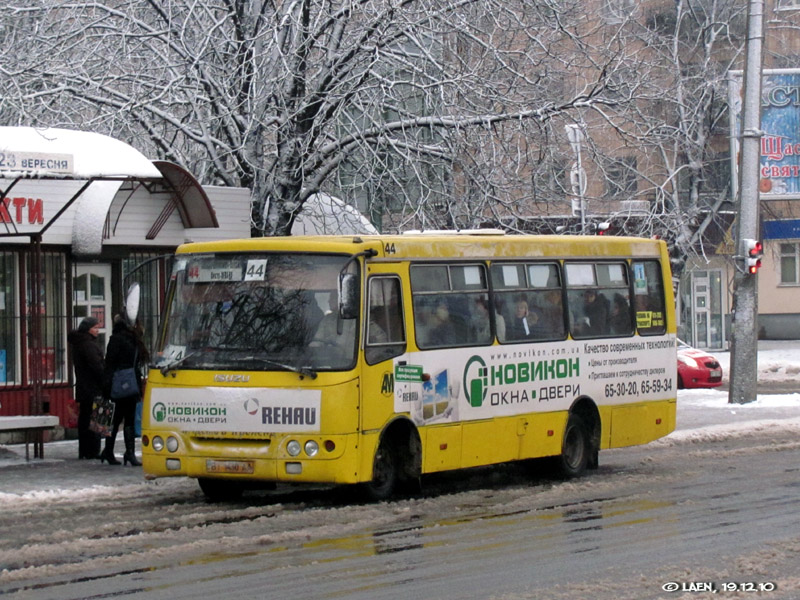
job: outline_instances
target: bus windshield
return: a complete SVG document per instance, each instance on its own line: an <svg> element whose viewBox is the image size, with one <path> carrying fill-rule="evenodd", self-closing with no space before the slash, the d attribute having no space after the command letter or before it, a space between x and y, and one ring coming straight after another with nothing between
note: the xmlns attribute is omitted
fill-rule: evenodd
<svg viewBox="0 0 800 600"><path fill-rule="evenodd" d="M341 370L351 368L355 365L357 319L341 319L339 315L337 285L339 274L350 257L342 255L253 253L249 254L205 254L177 256L172 279L172 289L163 324L162 342L156 365L165 373L173 369L289 370L313 376L320 370ZM356 269L354 260L348 268Z"/></svg>

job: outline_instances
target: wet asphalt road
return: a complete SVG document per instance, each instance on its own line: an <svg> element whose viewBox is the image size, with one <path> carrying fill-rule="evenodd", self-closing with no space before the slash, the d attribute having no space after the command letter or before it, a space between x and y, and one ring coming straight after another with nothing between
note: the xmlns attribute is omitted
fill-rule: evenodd
<svg viewBox="0 0 800 600"><path fill-rule="evenodd" d="M60 480L58 487L20 495L0 494L0 594L13 598L280 598L293 597L329 599L461 598L544 599L766 598L780 600L800 597L796 566L800 561L800 444L797 427L663 440L649 446L601 452L601 469L569 483L544 477L537 464L488 468L426 479L424 496L386 503L359 504L346 489L280 489L246 494L244 501L221 506L204 502L193 482L181 480L142 481L139 470L73 460L2 470L2 476ZM735 583L775 587L759 593L726 590ZM60 489L68 475L76 482L71 490ZM713 585L716 592L703 592L693 584ZM664 591L675 583L679 592Z"/></svg>

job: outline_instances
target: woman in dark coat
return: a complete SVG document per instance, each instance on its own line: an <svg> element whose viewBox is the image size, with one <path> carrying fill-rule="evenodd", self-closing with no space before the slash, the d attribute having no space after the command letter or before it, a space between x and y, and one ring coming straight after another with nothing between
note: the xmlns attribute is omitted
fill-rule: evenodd
<svg viewBox="0 0 800 600"><path fill-rule="evenodd" d="M106 351L104 389L107 397L111 397L111 384L114 372L132 367L136 369L137 375L141 373L141 366L148 364L148 354L140 336L135 328L128 323L127 318L119 314L116 318ZM135 421L136 405L141 399L142 383L139 379L139 385L131 396L114 399L115 409L111 436L107 438L101 459L113 464L120 464L113 452L115 440L120 426L124 421L123 430L125 446L123 461L126 465L129 461L134 466L141 466L135 455Z"/></svg>
<svg viewBox="0 0 800 600"><path fill-rule="evenodd" d="M97 341L98 331L98 320L92 317L87 317L82 320L77 329L68 333L68 342L72 348L72 357L76 380L75 398L79 405L78 429L79 447L79 458L97 458L99 454L99 436L89 428L90 424L94 398L102 396L102 391L104 372L104 361L102 349Z"/></svg>

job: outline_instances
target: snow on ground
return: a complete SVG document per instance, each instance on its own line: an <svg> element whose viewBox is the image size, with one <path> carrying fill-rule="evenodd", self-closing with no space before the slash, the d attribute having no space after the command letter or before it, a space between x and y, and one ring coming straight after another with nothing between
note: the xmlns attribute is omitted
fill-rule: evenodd
<svg viewBox="0 0 800 600"><path fill-rule="evenodd" d="M760 341L758 348L758 372L759 392L755 401L744 404L728 404L728 389L695 389L679 390L678 397L677 429L666 440L670 441L716 437L722 435L741 435L765 428L800 429L800 393L770 392L770 384L784 389L791 389L794 384L800 391L800 340L781 341ZM723 368L723 380L727 387L730 371L730 351L712 351Z"/></svg>
<svg viewBox="0 0 800 600"><path fill-rule="evenodd" d="M763 340L758 342L758 381L764 383L787 383L798 382L798 389L800 389L800 352L800 340ZM727 382L730 371L730 351L712 351L711 353L717 358L723 368L723 379Z"/></svg>

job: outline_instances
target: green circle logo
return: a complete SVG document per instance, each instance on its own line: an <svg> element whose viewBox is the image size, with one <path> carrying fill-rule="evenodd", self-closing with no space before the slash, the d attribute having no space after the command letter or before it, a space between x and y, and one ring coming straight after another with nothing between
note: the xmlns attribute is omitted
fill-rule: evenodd
<svg viewBox="0 0 800 600"><path fill-rule="evenodd" d="M160 423L164 421L166 417L166 406L162 403L158 402L153 406L152 413L155 420Z"/></svg>
<svg viewBox="0 0 800 600"><path fill-rule="evenodd" d="M466 364L463 375L463 388L467 399L471 407L481 407L486 397L488 385L488 370L482 356L473 355Z"/></svg>

